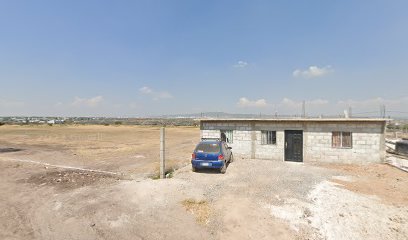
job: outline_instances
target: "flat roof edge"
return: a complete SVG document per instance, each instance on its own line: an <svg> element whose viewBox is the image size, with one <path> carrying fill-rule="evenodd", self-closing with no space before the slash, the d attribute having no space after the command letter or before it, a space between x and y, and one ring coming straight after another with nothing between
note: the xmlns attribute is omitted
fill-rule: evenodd
<svg viewBox="0 0 408 240"><path fill-rule="evenodd" d="M222 121L229 122L235 121L233 122L240 122L238 121L245 122L251 121L258 122L384 122L392 120L393 119L373 118L335 118L331 119L313 118L305 118L297 119L293 118L287 119L241 119L237 118L233 119L232 118L230 119L197 119L201 122L218 122Z"/></svg>

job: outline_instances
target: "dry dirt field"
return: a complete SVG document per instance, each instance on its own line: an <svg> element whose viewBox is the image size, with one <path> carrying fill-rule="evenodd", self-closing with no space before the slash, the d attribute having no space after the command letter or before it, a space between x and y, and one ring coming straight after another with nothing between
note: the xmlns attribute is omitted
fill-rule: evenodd
<svg viewBox="0 0 408 240"><path fill-rule="evenodd" d="M195 128L167 128L167 149L170 167L179 168L171 179L155 180L148 178L158 169L159 127L99 126L0 126L0 239L186 239L408 239L408 173L384 164L375 164L363 166L350 165L308 164L246 159L237 159L228 166L226 175L210 171L193 173L188 165L191 151L199 139L199 130Z"/></svg>
<svg viewBox="0 0 408 240"><path fill-rule="evenodd" d="M74 125L70 126L11 126L7 125L0 128L0 152L12 152L21 159L57 165L64 165L122 173L134 177L143 176L157 172L159 168L159 127L127 126ZM189 163L189 155L199 139L199 128L187 127L166 128L167 168L176 168Z"/></svg>

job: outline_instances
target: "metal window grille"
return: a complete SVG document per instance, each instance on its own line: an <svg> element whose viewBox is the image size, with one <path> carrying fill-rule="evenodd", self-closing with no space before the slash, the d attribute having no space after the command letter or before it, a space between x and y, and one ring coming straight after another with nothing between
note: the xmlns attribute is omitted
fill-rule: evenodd
<svg viewBox="0 0 408 240"><path fill-rule="evenodd" d="M350 132L332 132L332 147L335 148L352 148L352 133Z"/></svg>
<svg viewBox="0 0 408 240"><path fill-rule="evenodd" d="M261 144L266 145L275 145L276 143L276 131L261 131Z"/></svg>

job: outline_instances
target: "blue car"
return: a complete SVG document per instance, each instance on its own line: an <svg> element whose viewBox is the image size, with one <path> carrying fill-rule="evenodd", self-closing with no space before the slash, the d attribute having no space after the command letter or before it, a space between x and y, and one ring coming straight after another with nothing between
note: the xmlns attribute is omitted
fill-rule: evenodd
<svg viewBox="0 0 408 240"><path fill-rule="evenodd" d="M227 163L233 162L233 155L231 150L232 148L227 145L224 141L216 140L204 140L199 143L196 147L192 155L192 161L191 159L192 167L192 171L196 171L199 169L209 168L212 169L218 169L222 173L226 173Z"/></svg>

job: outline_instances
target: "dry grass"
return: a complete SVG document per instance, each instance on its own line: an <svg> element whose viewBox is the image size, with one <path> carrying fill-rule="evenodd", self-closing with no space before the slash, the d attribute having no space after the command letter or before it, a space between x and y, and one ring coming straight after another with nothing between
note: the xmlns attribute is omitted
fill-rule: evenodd
<svg viewBox="0 0 408 240"><path fill-rule="evenodd" d="M210 208L208 202L204 200L196 201L198 200L192 199L187 199L182 201L182 205L184 206L186 210L195 216L196 220L199 224L206 225L209 223L210 212Z"/></svg>
<svg viewBox="0 0 408 240"><path fill-rule="evenodd" d="M28 158L24 153L29 154L30 159L53 164L63 164L73 166L79 165L112 171L123 171L131 173L153 173L159 165L160 135L160 127L136 126L111 126L91 125L25 126L6 125L1 127L0 145L11 148L22 148L21 157ZM166 169L176 169L189 163L192 151L199 140L200 134L199 128L187 127L166 127Z"/></svg>

